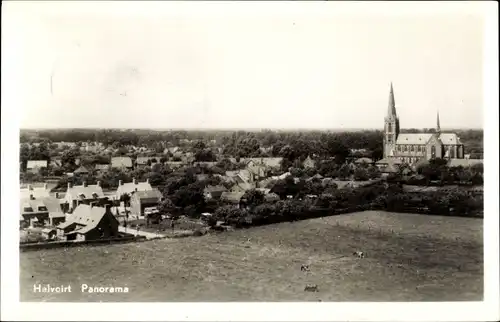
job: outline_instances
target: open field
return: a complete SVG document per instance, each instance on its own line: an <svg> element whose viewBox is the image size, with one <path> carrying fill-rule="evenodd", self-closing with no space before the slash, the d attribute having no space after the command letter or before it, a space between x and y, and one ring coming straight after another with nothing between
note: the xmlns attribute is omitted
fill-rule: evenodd
<svg viewBox="0 0 500 322"><path fill-rule="evenodd" d="M384 213L372 211L321 218L292 223L284 223L199 237L150 241L142 243L80 248L45 250L20 254L20 301L318 301L436 301L481 300L483 291L483 219ZM80 283L96 286L128 286L130 293L98 294L80 293ZM72 285L73 292L60 294L32 293L35 283L58 285ZM318 284L318 293L304 292L305 284ZM366 252L367 258L357 259L351 254L358 250ZM300 264L310 264L310 272L300 272Z"/></svg>

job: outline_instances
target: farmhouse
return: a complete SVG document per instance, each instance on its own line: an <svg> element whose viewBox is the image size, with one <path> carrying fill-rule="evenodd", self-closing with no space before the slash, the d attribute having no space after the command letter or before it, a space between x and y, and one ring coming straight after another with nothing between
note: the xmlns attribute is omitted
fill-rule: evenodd
<svg viewBox="0 0 500 322"><path fill-rule="evenodd" d="M68 211L72 211L81 203L87 203L98 201L106 198L100 185L99 180L96 185L89 185L85 182L80 186L74 186L70 183L68 183L68 187L65 196L65 201L68 205Z"/></svg>
<svg viewBox="0 0 500 322"><path fill-rule="evenodd" d="M111 211L111 206L101 207L94 206L93 204L89 205L80 204L68 218L67 221L57 226L57 237L62 240L76 240L81 241L117 237L119 236L118 228L119 224L117 220L113 215Z"/></svg>
<svg viewBox="0 0 500 322"><path fill-rule="evenodd" d="M153 189L149 182L149 179L144 182L139 182L134 178L132 182L127 183L123 183L120 179L118 188L116 192L116 199L119 200L121 196L127 194L131 196L134 193L140 191L148 191L153 190Z"/></svg>
<svg viewBox="0 0 500 322"><path fill-rule="evenodd" d="M144 209L151 207L157 207L162 199L162 195L160 191L156 189L151 189L153 190L138 191L133 194L131 198L130 205L131 213L137 215L144 215Z"/></svg>

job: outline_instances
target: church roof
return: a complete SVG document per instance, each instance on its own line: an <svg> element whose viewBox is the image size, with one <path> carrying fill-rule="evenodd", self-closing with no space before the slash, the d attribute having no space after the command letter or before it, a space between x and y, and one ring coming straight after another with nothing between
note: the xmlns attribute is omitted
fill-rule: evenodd
<svg viewBox="0 0 500 322"><path fill-rule="evenodd" d="M456 133L441 133L440 135L440 139L444 145L461 145L462 143Z"/></svg>
<svg viewBox="0 0 500 322"><path fill-rule="evenodd" d="M433 134L434 133L401 133L403 134L399 134L397 139L396 144L411 144L409 145L415 144L413 145L425 144L430 140Z"/></svg>

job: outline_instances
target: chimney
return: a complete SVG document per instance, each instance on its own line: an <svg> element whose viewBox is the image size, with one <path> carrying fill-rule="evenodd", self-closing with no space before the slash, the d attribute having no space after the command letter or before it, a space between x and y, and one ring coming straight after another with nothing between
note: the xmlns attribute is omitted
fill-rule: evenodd
<svg viewBox="0 0 500 322"><path fill-rule="evenodd" d="M110 212L112 207L112 205L108 204L105 205L106 212Z"/></svg>
<svg viewBox="0 0 500 322"><path fill-rule="evenodd" d="M35 200L35 198L33 194L30 194L30 200Z"/></svg>
<svg viewBox="0 0 500 322"><path fill-rule="evenodd" d="M97 186L100 187L101 185L101 181L97 181Z"/></svg>
<svg viewBox="0 0 500 322"><path fill-rule="evenodd" d="M44 186L44 190L47 190L47 183L45 183Z"/></svg>
<svg viewBox="0 0 500 322"><path fill-rule="evenodd" d="M137 183L136 178L133 178L133 184L136 185Z"/></svg>
<svg viewBox="0 0 500 322"><path fill-rule="evenodd" d="M120 181L119 179L119 184L117 185L121 186L123 184L121 179Z"/></svg>
<svg viewBox="0 0 500 322"><path fill-rule="evenodd" d="M93 208L94 207L96 203L94 202L90 202L90 207Z"/></svg>
<svg viewBox="0 0 500 322"><path fill-rule="evenodd" d="M85 181L83 181L83 187L87 187L87 182Z"/></svg>
<svg viewBox="0 0 500 322"><path fill-rule="evenodd" d="M67 187L68 189L72 188L72 183L70 182L68 182Z"/></svg>
<svg viewBox="0 0 500 322"><path fill-rule="evenodd" d="M135 189L135 192L139 191L138 190L137 186Z"/></svg>

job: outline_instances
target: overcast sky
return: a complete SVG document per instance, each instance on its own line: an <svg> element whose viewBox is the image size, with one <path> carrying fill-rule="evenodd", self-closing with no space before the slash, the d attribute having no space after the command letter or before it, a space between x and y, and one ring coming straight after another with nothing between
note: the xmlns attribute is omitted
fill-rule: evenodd
<svg viewBox="0 0 500 322"><path fill-rule="evenodd" d="M434 127L438 109L442 128L483 127L483 20L478 11L462 5L463 10L445 11L414 10L392 11L389 3L384 5L385 10L371 11L341 10L332 3L293 4L284 2L271 5L263 2L243 3L195 4L153 3L139 7L122 3L101 5L97 2L86 4L35 4L10 2L13 24L6 44L17 51L15 61L22 99L21 127L222 128L382 128L387 109L390 81L394 86L396 105L402 128Z"/></svg>

